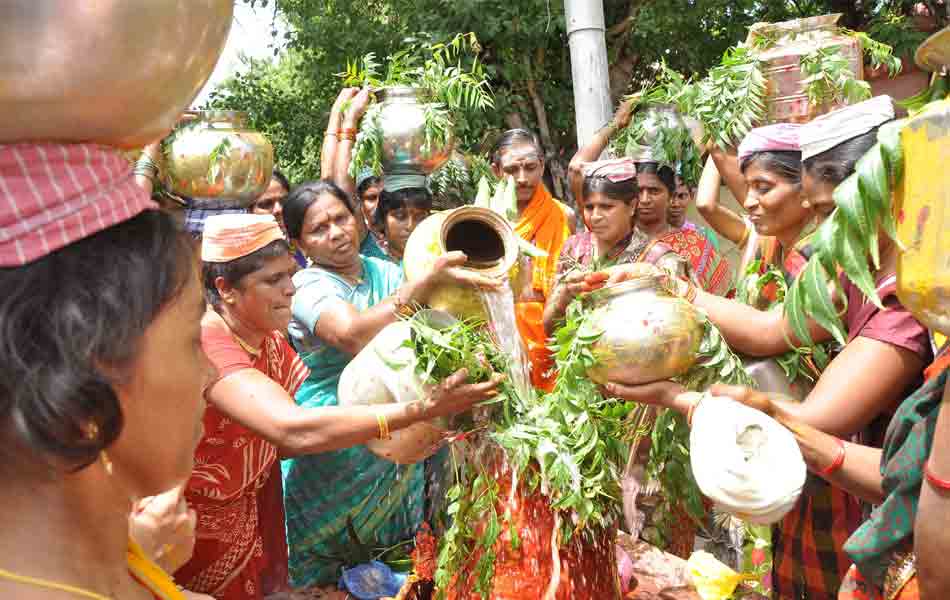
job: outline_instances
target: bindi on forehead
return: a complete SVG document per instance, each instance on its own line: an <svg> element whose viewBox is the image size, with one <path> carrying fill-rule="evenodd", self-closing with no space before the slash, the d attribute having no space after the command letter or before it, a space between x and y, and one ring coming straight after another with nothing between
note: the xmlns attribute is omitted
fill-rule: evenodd
<svg viewBox="0 0 950 600"><path fill-rule="evenodd" d="M540 163L540 156L536 148L530 145L514 146L504 152L501 157L502 166L517 166Z"/></svg>

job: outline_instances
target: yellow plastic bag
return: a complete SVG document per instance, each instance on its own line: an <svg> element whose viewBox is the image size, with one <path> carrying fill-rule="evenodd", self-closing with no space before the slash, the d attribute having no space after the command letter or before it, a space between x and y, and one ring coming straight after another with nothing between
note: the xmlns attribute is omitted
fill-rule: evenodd
<svg viewBox="0 0 950 600"><path fill-rule="evenodd" d="M726 600L731 597L739 583L745 580L754 579L754 575L737 573L717 559L710 553L703 551L697 551L692 554L687 563L690 579L697 592L703 600Z"/></svg>

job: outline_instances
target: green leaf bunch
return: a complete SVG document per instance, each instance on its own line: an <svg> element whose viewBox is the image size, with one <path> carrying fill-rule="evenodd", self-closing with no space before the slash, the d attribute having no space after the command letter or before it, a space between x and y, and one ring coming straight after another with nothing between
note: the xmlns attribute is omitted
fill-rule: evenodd
<svg viewBox="0 0 950 600"><path fill-rule="evenodd" d="M834 190L835 212L815 231L812 244L814 252L802 272L789 289L783 309L795 336L805 345L814 346L808 330L808 317L813 318L818 324L831 333L839 344L845 345L847 336L841 316L846 308L846 301L837 276L839 268L866 297L882 308L871 269L880 267L879 234L881 230L899 245L896 234L896 224L891 205L891 192L903 176L903 152L900 140L900 131L906 121L901 120L883 124L878 131L878 141L856 164L855 171ZM841 306L835 304L835 297Z"/></svg>
<svg viewBox="0 0 950 600"><path fill-rule="evenodd" d="M812 107L821 107L839 103L852 104L871 98L870 83L856 78L849 60L841 53L841 46L837 46L818 47L800 57L800 68L803 75L804 91Z"/></svg>
<svg viewBox="0 0 950 600"><path fill-rule="evenodd" d="M766 80L756 55L749 47L737 46L726 51L719 65L712 68L706 78L700 81L692 115L703 123L705 130L705 142L711 141L722 148L736 147L750 130L766 117Z"/></svg>

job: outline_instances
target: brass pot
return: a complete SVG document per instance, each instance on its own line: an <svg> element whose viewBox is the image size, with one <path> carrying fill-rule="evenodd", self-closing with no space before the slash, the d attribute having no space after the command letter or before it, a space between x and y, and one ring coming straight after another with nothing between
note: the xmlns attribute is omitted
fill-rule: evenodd
<svg viewBox="0 0 950 600"><path fill-rule="evenodd" d="M264 135L248 128L246 113L234 111L198 111L198 121L187 125L169 137L165 144L166 178L168 187L178 194L194 198L225 198L243 201L249 205L267 190L272 175L274 163L273 147Z"/></svg>
<svg viewBox="0 0 950 600"><path fill-rule="evenodd" d="M421 97L422 92L418 88L404 87L384 88L378 95L380 102L379 124L383 139L381 161L384 174L430 174L441 166L449 159L454 142L450 133L447 143L441 146L435 145L425 151L426 137L424 123L425 105Z"/></svg>
<svg viewBox="0 0 950 600"><path fill-rule="evenodd" d="M453 210L433 214L418 225L408 239L404 255L404 266L407 280L412 281L421 278L431 271L437 259L450 251L462 251L469 257L465 267L492 277L500 277L511 274L518 260L519 251L516 236L510 224L501 216L489 209L470 206L465 206ZM474 318L488 320L480 294L475 288L464 288L454 285L445 285L430 294L429 306L448 313L460 319Z"/></svg>
<svg viewBox="0 0 950 600"><path fill-rule="evenodd" d="M904 247L898 259L897 272L897 293L902 303L922 323L930 329L950 336L950 234L950 172L946 167L946 158L950 153L950 99L929 104L925 110L911 118L901 130L901 142L904 153L904 176L896 191L897 234Z"/></svg>
<svg viewBox="0 0 950 600"><path fill-rule="evenodd" d="M598 383L610 381L633 385L668 379L686 373L695 363L704 328L699 314L692 304L668 293L654 276L645 276L609 286L591 294L595 307L590 323L594 331L603 333L593 348L598 364L588 372L592 380Z"/></svg>
<svg viewBox="0 0 950 600"><path fill-rule="evenodd" d="M410 340L411 330L409 323L401 321L387 326L364 347L345 368L338 383L337 398L340 406L366 405L396 403L408 403L421 400L430 388L424 384L416 371L417 364L414 352L404 344ZM398 464L414 464L427 458L438 450L449 433L447 418L414 423L408 427L391 432L390 439L375 439L366 443L367 448L377 456ZM426 320L433 326L446 326L455 321L449 315L435 311L421 311L412 318Z"/></svg>
<svg viewBox="0 0 950 600"><path fill-rule="evenodd" d="M0 143L29 141L94 142L126 148L139 147L162 138L175 124L182 111L193 101L211 74L224 47L232 23L233 0L98 0L94 1L26 0L0 2Z"/></svg>

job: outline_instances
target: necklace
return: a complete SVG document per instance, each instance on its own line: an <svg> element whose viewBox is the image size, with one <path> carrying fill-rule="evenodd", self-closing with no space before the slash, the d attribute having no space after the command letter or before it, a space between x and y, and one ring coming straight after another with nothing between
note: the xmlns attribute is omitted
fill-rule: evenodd
<svg viewBox="0 0 950 600"><path fill-rule="evenodd" d="M256 358L260 356L261 352L261 349L255 348L249 344L245 341L233 331L230 332L234 340L249 354Z"/></svg>
<svg viewBox="0 0 950 600"><path fill-rule="evenodd" d="M94 600L113 600L111 597L92 592L78 587L38 578L21 575L0 569L0 579L5 579L16 582L37 587L58 590Z"/></svg>

